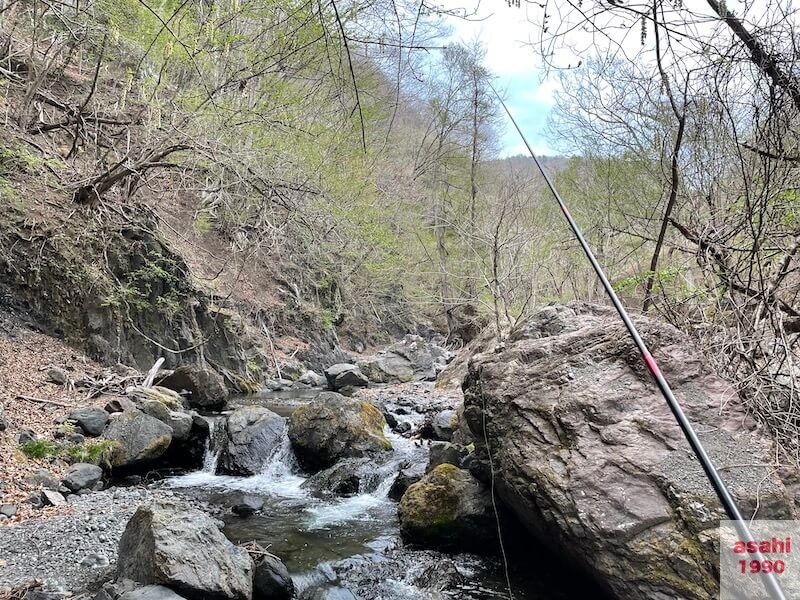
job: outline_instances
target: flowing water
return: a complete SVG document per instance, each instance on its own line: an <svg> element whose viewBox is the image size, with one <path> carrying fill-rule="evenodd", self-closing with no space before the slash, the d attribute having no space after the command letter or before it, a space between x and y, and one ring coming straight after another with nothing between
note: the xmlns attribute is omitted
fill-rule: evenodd
<svg viewBox="0 0 800 600"><path fill-rule="evenodd" d="M386 430L394 449L390 460L374 467L370 475L372 491L345 498L321 498L303 484L309 479L297 466L288 438L277 448L263 472L251 477L215 475L218 451L219 417L210 417L211 433L202 470L168 479L166 485L187 490L222 509L226 535L236 543L256 541L284 560L291 573L301 599L326 600L351 599L348 590L362 600L460 599L509 598L507 577L499 561L465 554L453 555L405 548L400 540L396 503L388 499L388 492L403 462L427 463L427 447ZM513 550L510 580L514 600L535 600L598 597L575 587L575 577L565 574L570 584L565 590L557 565L540 564L540 569L532 568L530 562L539 559L525 548ZM314 396L309 390L298 393L267 393L240 402L261 404L284 416ZM255 496L265 501L262 512L246 518L233 515L229 509L241 501L243 496Z"/></svg>

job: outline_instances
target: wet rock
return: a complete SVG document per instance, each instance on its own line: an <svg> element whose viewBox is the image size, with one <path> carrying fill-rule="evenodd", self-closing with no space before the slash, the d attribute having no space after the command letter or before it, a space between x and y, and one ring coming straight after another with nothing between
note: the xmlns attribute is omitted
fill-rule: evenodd
<svg viewBox="0 0 800 600"><path fill-rule="evenodd" d="M99 466L93 464L83 463L76 463L69 468L62 482L65 487L74 493L84 489L91 489L102 480L103 472Z"/></svg>
<svg viewBox="0 0 800 600"><path fill-rule="evenodd" d="M719 503L673 417L615 312L609 308L578 303L567 306L549 306L538 311L512 331L502 348L472 357L464 386L466 420L483 452L491 450L498 494L538 542L570 556L613 590L615 597L636 600L659 598L709 599L719 597L718 548L713 547L720 518L724 519ZM757 519L795 519L795 486L779 474L797 478L794 470L780 472L767 466L775 458L771 439L749 419L731 386L716 376L685 334L650 317L633 318L711 457L721 471L742 512Z"/></svg>
<svg viewBox="0 0 800 600"><path fill-rule="evenodd" d="M244 406L233 411L225 421L225 435L218 465L218 472L249 476L257 474L265 467L275 449L281 444L286 426L284 418L263 407L257 406Z"/></svg>
<svg viewBox="0 0 800 600"><path fill-rule="evenodd" d="M256 561L253 582L253 600L291 600L294 596L294 584L284 563L277 556L267 554Z"/></svg>
<svg viewBox="0 0 800 600"><path fill-rule="evenodd" d="M313 401L295 410L289 420L289 436L298 459L305 468L316 471L329 467L342 458L355 458L393 449L391 444L384 435L385 421L380 411L368 402L345 397L334 392L323 392Z"/></svg>
<svg viewBox="0 0 800 600"><path fill-rule="evenodd" d="M173 591L166 587L158 585L149 585L126 592L119 597L118 600L184 600L184 597L177 594Z"/></svg>
<svg viewBox="0 0 800 600"><path fill-rule="evenodd" d="M172 436L174 441L183 442L189 439L194 421L193 415L185 412L173 411L169 411L165 423L171 427L173 431Z"/></svg>
<svg viewBox="0 0 800 600"><path fill-rule="evenodd" d="M399 421L395 427L394 426L394 431L399 434L406 434L410 432L412 427L410 423L406 421Z"/></svg>
<svg viewBox="0 0 800 600"><path fill-rule="evenodd" d="M221 532L216 521L201 511L177 504L162 501L140 507L127 524L119 545L118 576L142 583L165 585L190 600L248 600L252 599L254 564L246 551L232 544Z"/></svg>
<svg viewBox="0 0 800 600"><path fill-rule="evenodd" d="M157 419L135 409L125 411L112 420L103 435L103 438L116 442L110 460L112 467L128 467L157 459L166 451L172 441L172 428Z"/></svg>
<svg viewBox="0 0 800 600"><path fill-rule="evenodd" d="M484 552L493 547L496 535L494 514L490 494L470 473L448 464L437 467L418 482L411 485L402 496L398 509L401 533L406 541L424 546L451 549L470 549Z"/></svg>
<svg viewBox="0 0 800 600"><path fill-rule="evenodd" d="M41 495L42 505L47 506L64 506L67 502L64 496L59 492L51 490L42 490Z"/></svg>
<svg viewBox="0 0 800 600"><path fill-rule="evenodd" d="M332 496L347 497L375 490L376 482L370 482L370 475L374 475L374 464L368 458L342 459L334 465L311 476L300 486L311 491L319 497L328 497Z"/></svg>
<svg viewBox="0 0 800 600"><path fill-rule="evenodd" d="M49 382L59 385L64 385L67 383L68 379L67 373L62 369L58 368L51 368L47 373L47 378Z"/></svg>
<svg viewBox="0 0 800 600"><path fill-rule="evenodd" d="M210 369L192 365L182 365L162 378L155 378L158 385L168 388L177 392L187 393L187 399L190 407L200 410L219 410L223 408L228 398L228 392L220 375Z"/></svg>
<svg viewBox="0 0 800 600"><path fill-rule="evenodd" d="M427 471L430 472L436 467L442 464L450 464L458 467L462 466L463 459L467 456L468 452L464 447L446 442L437 442L430 442L429 448L430 450Z"/></svg>
<svg viewBox="0 0 800 600"><path fill-rule="evenodd" d="M69 413L68 419L80 427L86 435L96 437L101 435L109 421L109 413L102 408L94 406L85 406L74 410Z"/></svg>
<svg viewBox="0 0 800 600"><path fill-rule="evenodd" d="M367 387L368 381L355 364L338 363L324 370L330 389L336 391L348 388Z"/></svg>
<svg viewBox="0 0 800 600"><path fill-rule="evenodd" d="M388 493L389 498L393 500L399 501L410 486L420 481L425 474L425 467L421 464L413 464L405 463L401 468L396 477Z"/></svg>
<svg viewBox="0 0 800 600"><path fill-rule="evenodd" d="M458 427L459 422L456 410L446 410L438 413L433 417L431 424L435 438L442 441L451 441L454 433Z"/></svg>
<svg viewBox="0 0 800 600"><path fill-rule="evenodd" d="M262 510L264 505L264 500L260 497L249 495L244 495L238 503L231 507L231 511L238 516L243 517L248 517Z"/></svg>
<svg viewBox="0 0 800 600"><path fill-rule="evenodd" d="M184 408L184 399L180 394L172 389L162 386L156 386L148 387L137 386L126 389L127 398L137 406L142 403L155 401L163 405L170 410L178 410Z"/></svg>
<svg viewBox="0 0 800 600"><path fill-rule="evenodd" d="M4 504L0 506L0 515L10 518L16 515L17 511L17 506L10 504Z"/></svg>
<svg viewBox="0 0 800 600"><path fill-rule="evenodd" d="M299 378L298 382L314 387L323 387L326 382L326 378L322 375L310 370L306 370Z"/></svg>

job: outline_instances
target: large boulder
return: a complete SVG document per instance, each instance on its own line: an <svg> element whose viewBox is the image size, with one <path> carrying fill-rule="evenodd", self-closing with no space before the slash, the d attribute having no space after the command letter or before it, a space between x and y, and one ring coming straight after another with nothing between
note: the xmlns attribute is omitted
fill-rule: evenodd
<svg viewBox="0 0 800 600"><path fill-rule="evenodd" d="M116 443L113 449L110 462L113 468L128 467L154 460L164 454L172 441L172 428L159 420L136 409L119 412L104 432L103 437Z"/></svg>
<svg viewBox="0 0 800 600"><path fill-rule="evenodd" d="M277 557L267 552L256 561L253 583L253 600L291 600L294 596L294 583L284 563Z"/></svg>
<svg viewBox="0 0 800 600"><path fill-rule="evenodd" d="M365 387L369 384L367 378L362 374L357 365L353 364L339 363L325 369L324 373L327 379L330 388L335 391L360 387Z"/></svg>
<svg viewBox="0 0 800 600"><path fill-rule="evenodd" d="M86 435L95 437L101 435L109 421L109 414L102 408L95 406L85 406L73 410L69 413L68 419L78 425Z"/></svg>
<svg viewBox="0 0 800 600"><path fill-rule="evenodd" d="M406 335L404 339L390 346L378 354L359 360L357 365L369 380L378 383L401 383L417 380L433 380L445 367L454 355L447 350L416 335Z"/></svg>
<svg viewBox="0 0 800 600"><path fill-rule="evenodd" d="M221 376L210 369L194 365L181 365L166 375L155 378L158 385L178 392L187 394L187 400L191 408L210 411L223 409L228 397L228 391Z"/></svg>
<svg viewBox="0 0 800 600"><path fill-rule="evenodd" d="M418 482L410 485L401 498L398 510L401 532L405 540L422 546L455 549L490 550L496 546L496 525L490 492L468 472L449 464L441 464Z"/></svg>
<svg viewBox="0 0 800 600"><path fill-rule="evenodd" d="M160 502L139 507L128 523L119 544L117 573L119 577L145 584L163 585L191 600L248 600L252 599L254 564L248 553L230 542L219 529L218 522L199 510L168 502Z"/></svg>
<svg viewBox="0 0 800 600"><path fill-rule="evenodd" d="M390 442L386 438L383 430L386 424L381 411L368 402L346 397L334 392L323 392L313 401L295 410L289 420L289 428L288 433L297 458L306 469L317 471L329 467L342 458L360 457L393 449Z"/></svg>
<svg viewBox="0 0 800 600"><path fill-rule="evenodd" d="M287 425L284 418L263 407L255 406L244 406L233 411L227 418L225 425L225 436L218 463L218 472L247 476L259 473L266 465L275 448L280 445Z"/></svg>
<svg viewBox="0 0 800 600"><path fill-rule="evenodd" d="M466 419L475 436L478 455L491 451L497 493L541 543L571 556L608 585L617 597L632 600L679 598L708 600L718 596L716 529L724 515L710 485L620 321L611 309L591 305L547 306L512 331L503 349L474 356L464 386ZM687 337L673 327L639 316L636 323L697 432L745 515L761 519L796 519L793 496L771 467L776 453L764 431L753 427L731 386L712 373ZM476 465L475 471L488 476L490 468Z"/></svg>

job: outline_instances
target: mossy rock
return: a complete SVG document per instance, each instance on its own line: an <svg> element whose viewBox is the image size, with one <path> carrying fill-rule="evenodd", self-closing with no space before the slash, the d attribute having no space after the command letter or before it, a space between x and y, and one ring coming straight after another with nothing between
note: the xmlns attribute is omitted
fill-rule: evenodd
<svg viewBox="0 0 800 600"><path fill-rule="evenodd" d="M494 548L496 541L496 527L490 493L468 472L450 464L441 464L420 480L409 487L401 499L398 509L402 535L406 541L426 547L449 549L469 549L484 551Z"/></svg>
<svg viewBox="0 0 800 600"><path fill-rule="evenodd" d="M355 458L392 450L392 445L383 433L386 423L381 411L370 403L347 397L334 392L323 392L313 401L297 409L289 419L289 436L297 456L304 468L313 471L318 471L329 467L342 458Z"/></svg>

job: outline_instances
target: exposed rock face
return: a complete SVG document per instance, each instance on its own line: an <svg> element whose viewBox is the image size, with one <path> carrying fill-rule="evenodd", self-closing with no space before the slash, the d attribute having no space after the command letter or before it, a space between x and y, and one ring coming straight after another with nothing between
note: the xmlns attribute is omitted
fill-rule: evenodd
<svg viewBox="0 0 800 600"><path fill-rule="evenodd" d="M353 364L340 363L327 368L324 372L331 389L336 391L348 388L364 387L368 385L368 380L361 372L357 366Z"/></svg>
<svg viewBox="0 0 800 600"><path fill-rule="evenodd" d="M432 418L432 427L436 439L443 441L451 441L455 432L458 427L459 421L456 410L446 410L438 413Z"/></svg>
<svg viewBox="0 0 800 600"><path fill-rule="evenodd" d="M414 335L407 335L403 340L389 347L381 353L358 361L358 366L362 372L371 381L378 383L401 383L416 380L433 380L452 358L452 354L443 348L426 341L422 337Z"/></svg>
<svg viewBox="0 0 800 600"><path fill-rule="evenodd" d="M161 379L156 378L157 385L179 392L188 392L188 402L190 407L200 410L219 410L223 408L228 396L228 392L220 375L209 369L194 365L181 365Z"/></svg>
<svg viewBox="0 0 800 600"><path fill-rule="evenodd" d="M368 402L346 397L334 392L323 392L313 401L295 410L289 420L289 429L288 433L296 454L302 465L309 470L317 471L333 465L339 459L365 456L369 454L393 449L390 442L385 437L383 431L385 420L380 410Z"/></svg>
<svg viewBox="0 0 800 600"><path fill-rule="evenodd" d="M104 433L104 438L117 442L112 454L111 463L112 467L126 467L153 460L161 456L168 448L172 440L172 428L157 419L135 409L125 411L112 421Z"/></svg>
<svg viewBox="0 0 800 600"><path fill-rule="evenodd" d="M219 472L248 476L258 474L267 463L275 448L280 445L286 425L284 418L263 407L255 406L244 406L233 411L227 418L225 428L226 436L220 456L218 467Z"/></svg>
<svg viewBox="0 0 800 600"><path fill-rule="evenodd" d="M443 464L409 487L402 496L398 510L402 536L408 541L425 546L460 549L467 548L485 551L494 546L495 532L495 522L490 494L469 472L448 464Z"/></svg>
<svg viewBox="0 0 800 600"><path fill-rule="evenodd" d="M220 531L216 521L201 511L171 503L162 502L140 507L127 524L119 544L118 576L141 583L165 585L190 600L251 600L254 563L246 551L232 544Z"/></svg>
<svg viewBox="0 0 800 600"><path fill-rule="evenodd" d="M95 437L101 435L109 420L109 414L102 408L91 406L86 406L75 409L69 414L68 419L76 423L86 435Z"/></svg>
<svg viewBox="0 0 800 600"><path fill-rule="evenodd" d="M723 514L715 495L615 313L603 307L577 304L545 307L512 332L503 351L480 354L473 358L465 384L465 417L482 452L484 418L500 497L539 540L569 553L609 585L617 597L630 600L705 599L717 598L715 531ZM762 432L751 427L730 386L710 372L687 338L674 328L643 317L634 320L708 450L745 514L750 515L758 508L756 518L795 519L791 494L770 468L771 445Z"/></svg>

